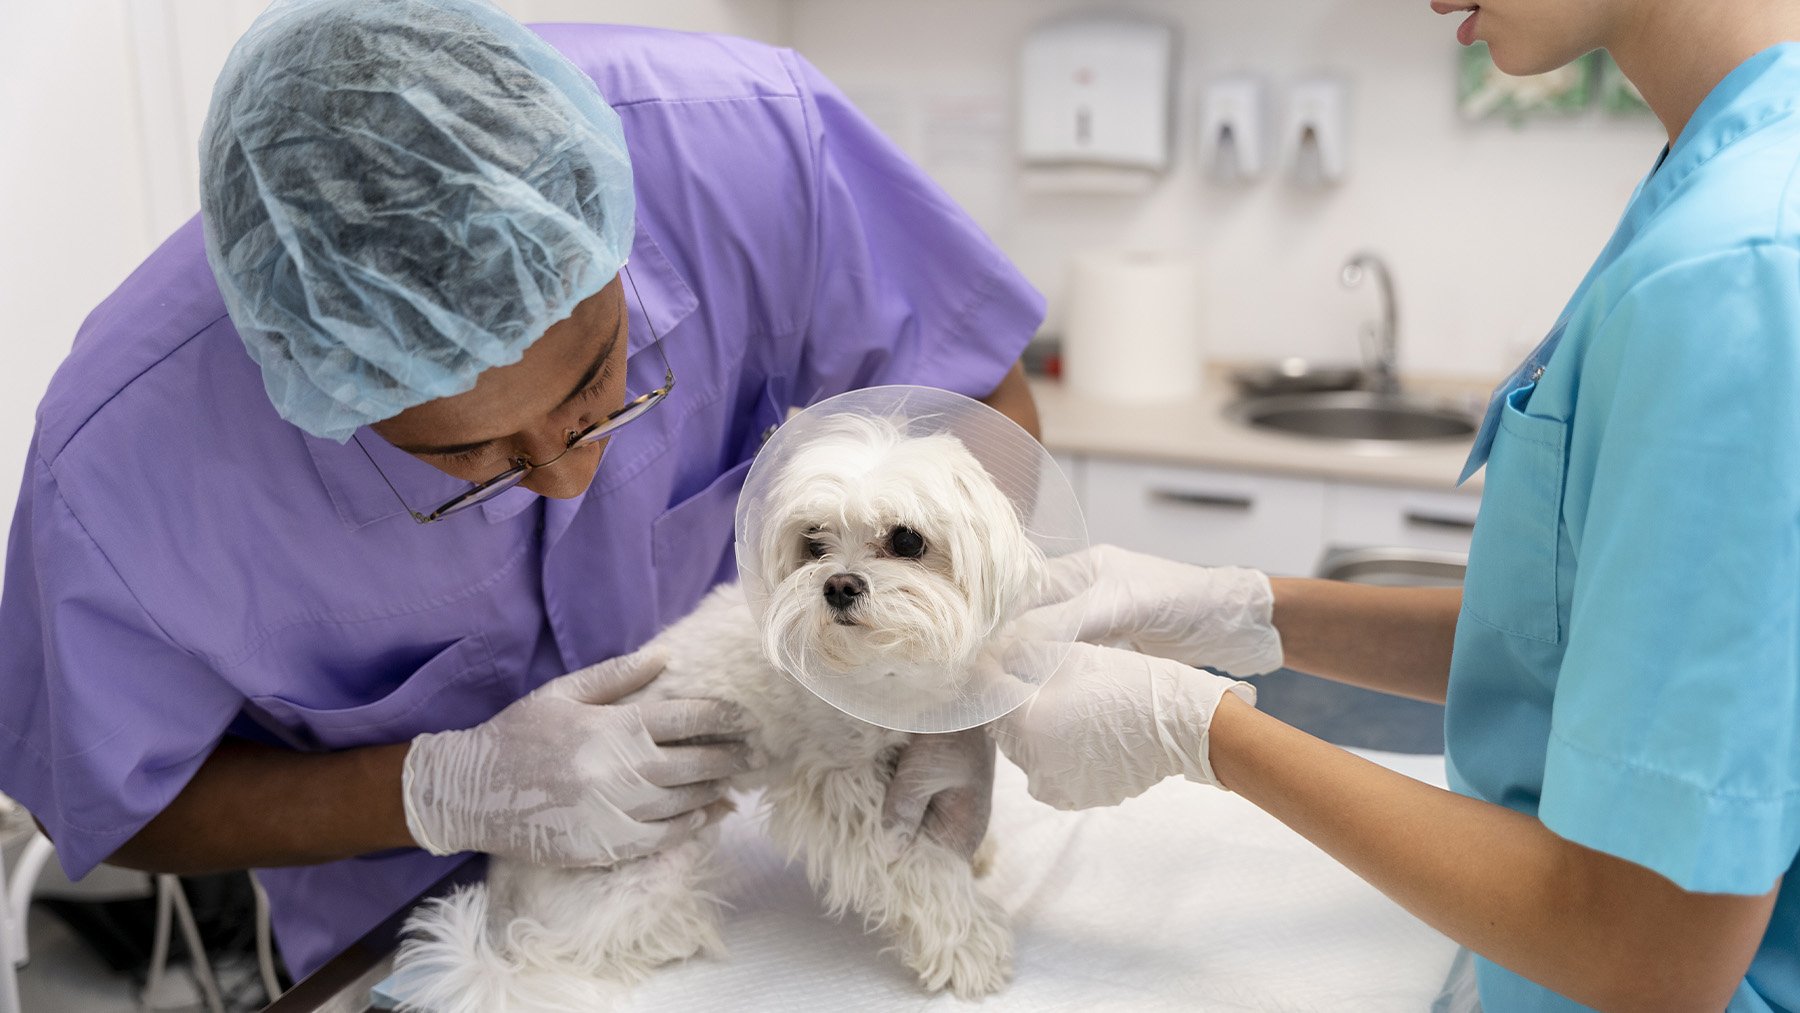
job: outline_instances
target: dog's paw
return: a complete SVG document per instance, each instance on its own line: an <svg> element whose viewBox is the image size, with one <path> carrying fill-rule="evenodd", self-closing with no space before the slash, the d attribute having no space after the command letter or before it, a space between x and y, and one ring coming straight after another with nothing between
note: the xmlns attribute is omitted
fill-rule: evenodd
<svg viewBox="0 0 1800 1013"><path fill-rule="evenodd" d="M1007 984L1012 974L1013 932L997 908L972 921L960 936L913 941L916 947L906 954L906 964L919 974L920 983L929 991L948 990L961 999L978 999L997 992Z"/></svg>

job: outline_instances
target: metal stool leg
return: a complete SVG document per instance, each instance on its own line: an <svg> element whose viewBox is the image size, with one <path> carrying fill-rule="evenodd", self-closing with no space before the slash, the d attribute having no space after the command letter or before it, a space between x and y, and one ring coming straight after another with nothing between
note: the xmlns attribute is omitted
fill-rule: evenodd
<svg viewBox="0 0 1800 1013"><path fill-rule="evenodd" d="M23 964L30 958L26 933L26 918L32 894L39 876L48 860L54 852L54 845L43 834L35 832L21 854L18 866L6 884L5 904L8 912L0 921L5 924L11 936L9 941L13 962Z"/></svg>
<svg viewBox="0 0 1800 1013"><path fill-rule="evenodd" d="M0 904L0 1013L20 1013L20 1001L18 993L15 963L18 958L14 956L13 943L15 936L11 903ZM0 853L0 887L7 884L4 855Z"/></svg>
<svg viewBox="0 0 1800 1013"><path fill-rule="evenodd" d="M256 939L259 969L266 995L271 1002L281 994L273 953L271 912L266 891L252 872L250 876L255 901Z"/></svg>
<svg viewBox="0 0 1800 1013"><path fill-rule="evenodd" d="M224 1013L222 998L190 907L177 877L166 874L159 876L159 880L166 880L174 898L175 914L192 958L194 972L201 988L206 1006L210 1013Z"/></svg>
<svg viewBox="0 0 1800 1013"><path fill-rule="evenodd" d="M149 969L143 994L146 998L158 994L167 968L172 926L173 894L164 888L160 876L155 877L157 907Z"/></svg>
<svg viewBox="0 0 1800 1013"><path fill-rule="evenodd" d="M147 996L154 994L166 972L171 931L171 917L179 924L192 961L193 971L209 1013L223 1013L222 998L190 908L177 876L169 874L157 874L156 879L158 903L150 973L144 992Z"/></svg>

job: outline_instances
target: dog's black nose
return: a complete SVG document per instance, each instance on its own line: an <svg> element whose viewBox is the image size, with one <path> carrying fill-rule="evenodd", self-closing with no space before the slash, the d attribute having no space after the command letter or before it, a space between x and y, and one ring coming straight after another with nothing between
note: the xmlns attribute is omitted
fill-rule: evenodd
<svg viewBox="0 0 1800 1013"><path fill-rule="evenodd" d="M862 577L848 573L838 573L826 579L823 590L824 597L833 608L841 611L849 608L856 599L867 592L867 583Z"/></svg>

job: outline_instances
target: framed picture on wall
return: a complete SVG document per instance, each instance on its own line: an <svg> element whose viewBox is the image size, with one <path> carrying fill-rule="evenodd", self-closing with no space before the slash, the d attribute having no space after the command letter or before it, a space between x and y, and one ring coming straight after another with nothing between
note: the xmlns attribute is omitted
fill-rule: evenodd
<svg viewBox="0 0 1800 1013"><path fill-rule="evenodd" d="M1458 71L1458 107L1464 118L1471 120L1499 119L1519 126L1532 118L1572 116L1587 108L1595 95L1594 77L1599 54L1590 54L1556 70L1544 74L1516 77L1505 74L1493 63L1485 42L1462 49Z"/></svg>

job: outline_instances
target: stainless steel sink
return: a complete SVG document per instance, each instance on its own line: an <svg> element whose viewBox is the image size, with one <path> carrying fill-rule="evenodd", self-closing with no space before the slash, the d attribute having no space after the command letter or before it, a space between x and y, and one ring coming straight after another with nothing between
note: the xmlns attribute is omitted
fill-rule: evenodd
<svg viewBox="0 0 1800 1013"><path fill-rule="evenodd" d="M1458 587L1463 585L1467 562L1466 554L1404 548L1360 548L1333 550L1321 561L1317 576L1324 579L1390 586Z"/></svg>
<svg viewBox="0 0 1800 1013"><path fill-rule="evenodd" d="M1226 410L1230 418L1253 427L1324 439L1380 441L1413 441L1450 440L1469 437L1477 427L1477 419L1454 405L1406 394L1387 394L1371 391L1345 391L1341 392L1269 396L1239 401Z"/></svg>

